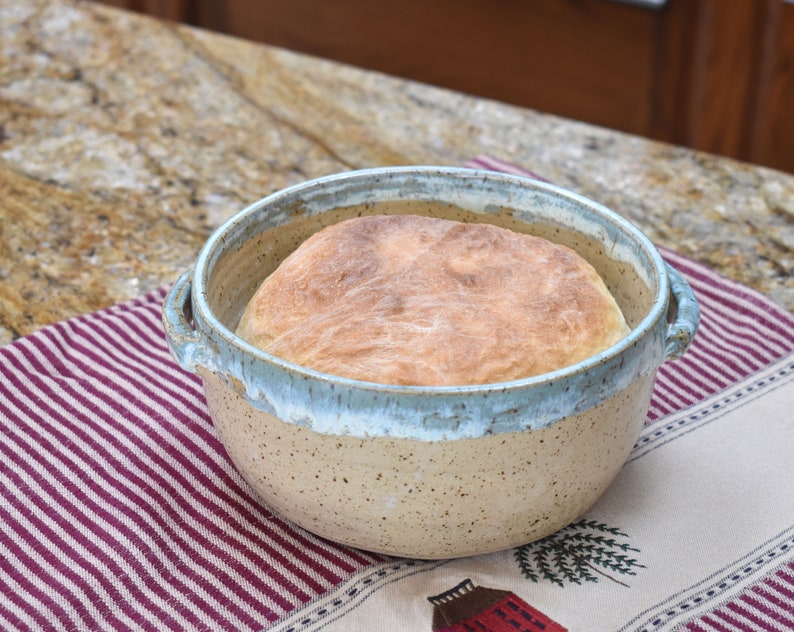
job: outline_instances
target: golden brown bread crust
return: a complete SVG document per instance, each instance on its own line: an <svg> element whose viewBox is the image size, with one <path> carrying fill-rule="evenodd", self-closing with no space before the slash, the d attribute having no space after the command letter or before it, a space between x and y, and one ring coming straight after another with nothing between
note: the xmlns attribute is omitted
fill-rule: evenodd
<svg viewBox="0 0 794 632"><path fill-rule="evenodd" d="M416 385L465 385L501 382L545 373L578 362L611 346L630 331L619 308L594 268L571 249L542 239L486 224L473 224L409 215L380 215L349 220L328 227L309 238L262 283L244 312L236 334L254 345L297 364L331 374L385 384Z"/></svg>

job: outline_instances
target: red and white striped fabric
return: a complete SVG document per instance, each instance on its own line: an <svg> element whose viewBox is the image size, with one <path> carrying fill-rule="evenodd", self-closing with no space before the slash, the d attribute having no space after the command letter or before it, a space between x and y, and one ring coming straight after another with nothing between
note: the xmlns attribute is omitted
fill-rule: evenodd
<svg viewBox="0 0 794 632"><path fill-rule="evenodd" d="M357 569L381 558L327 543L288 524L259 505L228 460L209 420L199 380L175 367L165 344L160 315L163 290L123 305L55 325L0 349L0 417L3 421L0 474L4 502L0 512L0 574L3 596L0 608L0 629L71 629L257 629L328 589Z"/></svg>
<svg viewBox="0 0 794 632"><path fill-rule="evenodd" d="M735 599L690 623L686 627L687 632L718 632L738 630L746 631L763 630L794 630L794 564L790 564L754 585Z"/></svg>
<svg viewBox="0 0 794 632"><path fill-rule="evenodd" d="M209 420L199 379L176 366L167 349L160 318L164 289L112 308L59 323L0 348L0 478L3 502L0 508L0 630L262 630L291 611L331 591L361 569L391 562L383 557L333 544L295 527L260 504L229 462ZM662 253L690 281L703 307L701 329L687 355L661 369L647 423L705 398L794 350L794 316L759 295L669 251ZM734 608L763 608L769 603L794 614L794 567L789 567L753 587L741 599L709 615L717 622ZM476 166L506 170L505 164L480 157Z"/></svg>
<svg viewBox="0 0 794 632"><path fill-rule="evenodd" d="M695 339L683 359L663 364L659 371L649 413L649 422L691 405L707 396L722 390L731 384L754 373L794 349L794 317L786 310L746 287L724 278L701 265L660 246L660 251L666 261L684 275L692 287L704 315Z"/></svg>

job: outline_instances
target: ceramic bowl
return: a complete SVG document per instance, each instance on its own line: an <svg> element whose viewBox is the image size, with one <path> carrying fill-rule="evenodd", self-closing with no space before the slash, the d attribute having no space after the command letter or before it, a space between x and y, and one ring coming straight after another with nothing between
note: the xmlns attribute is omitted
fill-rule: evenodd
<svg viewBox="0 0 794 632"><path fill-rule="evenodd" d="M620 471L643 425L657 369L664 361L682 355L694 335L700 313L690 288L639 230L617 214L572 192L524 177L475 170L434 167L397 167L349 172L317 179L276 193L239 212L216 231L201 250L195 267L178 280L164 301L163 317L169 344L180 365L202 377L209 410L223 444L239 472L268 506L310 531L337 542L385 554L426 559L467 556L517 546L548 535L575 520L595 503ZM452 219L486 222L542 236L575 249L595 266L618 301L633 331L625 339L594 357L548 374L511 382L459 387L394 386L347 379L301 367L257 349L233 334L244 307L262 280L309 235L327 225L355 215L393 212L431 215Z"/></svg>

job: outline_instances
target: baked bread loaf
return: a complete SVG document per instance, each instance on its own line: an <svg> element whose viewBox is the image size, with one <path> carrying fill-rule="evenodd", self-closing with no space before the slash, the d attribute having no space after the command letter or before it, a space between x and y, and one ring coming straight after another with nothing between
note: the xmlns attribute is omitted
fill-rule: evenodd
<svg viewBox="0 0 794 632"><path fill-rule="evenodd" d="M378 215L347 220L325 228L305 241L260 286L245 309L236 333L250 343L283 359L330 374L384 384L409 385L467 385L502 382L541 374L576 363L609 347L630 331L616 302L593 267L573 250L536 237L487 224L468 223L410 215Z"/></svg>

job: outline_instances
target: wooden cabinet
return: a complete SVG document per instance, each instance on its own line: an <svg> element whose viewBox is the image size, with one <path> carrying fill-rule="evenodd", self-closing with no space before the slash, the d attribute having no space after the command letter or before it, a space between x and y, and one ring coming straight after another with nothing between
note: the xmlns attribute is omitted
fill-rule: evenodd
<svg viewBox="0 0 794 632"><path fill-rule="evenodd" d="M677 103L665 103L669 118L650 135L688 146L794 172L794 4L787 0L700 0L696 1L679 0L670 3L668 16L671 22L670 33L675 33L677 49L674 54L679 60L668 65L681 68L667 77L677 82Z"/></svg>
<svg viewBox="0 0 794 632"><path fill-rule="evenodd" d="M742 155L755 162L794 172L794 2L769 2L769 8L764 17L758 63L755 70L756 76L751 91L751 105Z"/></svg>
<svg viewBox="0 0 794 632"><path fill-rule="evenodd" d="M196 4L195 0L98 0L102 3L143 13L165 19L195 24L196 23L194 15Z"/></svg>
<svg viewBox="0 0 794 632"><path fill-rule="evenodd" d="M641 133L645 132L651 111L649 96L653 81L654 30L656 15L649 11L605 0L433 0L397 0L387 3L356 0L317 2L310 0L226 0L223 13L208 21L216 29L393 74L566 116Z"/></svg>
<svg viewBox="0 0 794 632"><path fill-rule="evenodd" d="M609 0L398 0L384 3L367 0L224 0L106 0L111 3L227 33L601 125L794 172L794 4L786 0L669 0L656 8Z"/></svg>

